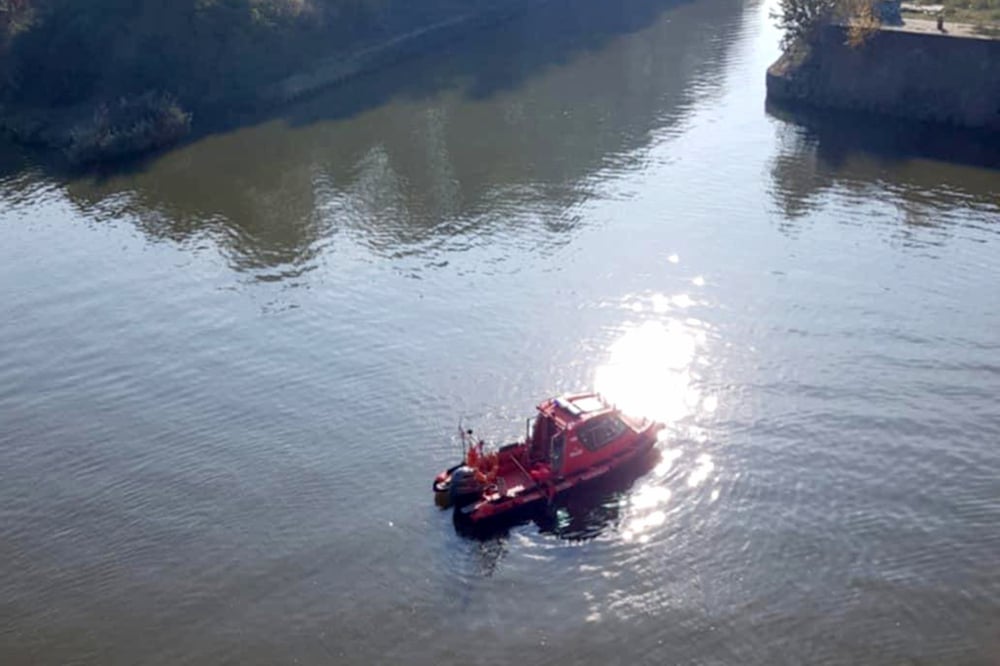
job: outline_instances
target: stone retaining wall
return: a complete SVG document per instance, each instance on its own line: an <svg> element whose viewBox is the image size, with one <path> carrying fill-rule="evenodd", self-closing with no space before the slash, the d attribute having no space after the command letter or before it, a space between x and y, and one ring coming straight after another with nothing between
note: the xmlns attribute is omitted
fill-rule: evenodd
<svg viewBox="0 0 1000 666"><path fill-rule="evenodd" d="M768 99L780 102L797 102L819 107L844 109L1000 132L1000 40L891 29L880 30L861 47L847 47L844 27L830 25L808 51L786 53L767 70Z"/></svg>

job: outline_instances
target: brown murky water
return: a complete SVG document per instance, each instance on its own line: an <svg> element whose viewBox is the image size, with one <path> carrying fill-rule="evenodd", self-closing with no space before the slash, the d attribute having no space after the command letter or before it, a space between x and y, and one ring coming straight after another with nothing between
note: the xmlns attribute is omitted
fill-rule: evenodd
<svg viewBox="0 0 1000 666"><path fill-rule="evenodd" d="M1000 646L1000 173L990 145L954 146L918 132L767 111L762 77L778 43L765 6L706 0L682 5L642 1L572 13L553 7L301 105L273 121L201 140L128 174L61 181L6 147L0 194L0 656L2 664L550 663L751 664L998 664ZM612 480L483 540L465 538L432 502L429 479L453 457L457 418L498 439L517 434L536 402L551 394L594 386L670 424L656 467Z"/></svg>

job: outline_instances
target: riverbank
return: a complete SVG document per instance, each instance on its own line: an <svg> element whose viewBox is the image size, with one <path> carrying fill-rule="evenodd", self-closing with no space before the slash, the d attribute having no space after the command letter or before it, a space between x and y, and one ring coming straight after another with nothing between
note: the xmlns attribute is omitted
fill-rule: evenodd
<svg viewBox="0 0 1000 666"><path fill-rule="evenodd" d="M405 3L387 0L374 9L364 4L365 14L354 17L357 28L312 18L311 22L244 29L238 25L214 26L226 36L211 61L199 69L193 55L215 47L189 46L190 54L178 45L168 56L148 54L124 44L130 37L116 37L108 51L126 53L120 57L86 62L54 62L53 48L39 46L55 29L44 23L33 31L24 27L23 34L5 44L8 57L0 77L6 84L0 104L0 131L21 143L55 150L77 165L114 161L170 146L186 138L268 110L428 49L462 38L474 31L511 18L529 6L528 0L484 0L463 3L441 0L415 10ZM21 71L41 70L39 78L54 81L50 88L21 76ZM189 37L193 45L207 40L197 35ZM154 31L160 38L176 29ZM243 39L255 33L261 41ZM149 16L134 21L149 24Z"/></svg>
<svg viewBox="0 0 1000 666"><path fill-rule="evenodd" d="M799 103L817 107L858 111L1000 133L1000 41L979 33L971 26L948 24L941 32L933 21L907 19L902 26L880 26L860 46L849 46L844 26L831 25L820 30L811 44L790 47L767 71L768 100L781 103Z"/></svg>

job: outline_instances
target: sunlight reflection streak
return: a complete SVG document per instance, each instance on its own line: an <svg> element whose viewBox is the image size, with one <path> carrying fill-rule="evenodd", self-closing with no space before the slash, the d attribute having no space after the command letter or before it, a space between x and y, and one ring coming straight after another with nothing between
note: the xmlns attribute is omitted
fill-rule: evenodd
<svg viewBox="0 0 1000 666"><path fill-rule="evenodd" d="M716 465L710 454L686 451L678 445L681 441L699 447L710 439L708 430L688 420L698 415L711 416L719 407L719 394L703 395L700 385L711 360L704 355L708 337L705 324L692 316L678 317L679 312L699 303L685 293L674 295L654 294L638 299L628 298L620 306L627 311L660 317L627 326L610 347L608 361L596 369L595 389L631 416L657 420L668 427L659 437L661 458L649 479L634 491L627 502L627 517L623 522L620 534L623 541L641 544L651 542L673 512L667 508L674 500L674 492L684 502L689 495L689 489L711 494L713 502L718 496L718 491L705 483L713 476ZM670 482L672 472L677 472L682 488L669 489L664 485ZM704 279L700 277L693 280L698 287L704 285ZM690 455L695 455L686 465L681 462Z"/></svg>
<svg viewBox="0 0 1000 666"><path fill-rule="evenodd" d="M687 416L702 403L701 395L692 384L691 369L698 351L704 340L704 333L686 322L670 321L666 323L647 322L627 330L611 348L609 361L597 369L595 380L596 389L626 412L638 416L655 419L669 425Z"/></svg>

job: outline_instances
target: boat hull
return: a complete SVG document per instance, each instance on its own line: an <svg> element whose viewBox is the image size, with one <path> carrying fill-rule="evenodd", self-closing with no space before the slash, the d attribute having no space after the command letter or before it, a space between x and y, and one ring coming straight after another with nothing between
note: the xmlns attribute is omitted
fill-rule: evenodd
<svg viewBox="0 0 1000 666"><path fill-rule="evenodd" d="M655 432L650 432L637 439L633 445L622 449L613 457L591 467L579 470L544 485L537 484L533 487L516 493L495 493L489 496L484 495L477 500L456 508L456 516L464 520L476 523L488 521L506 516L520 509L551 500L561 493L580 486L590 481L600 478L650 452L656 441Z"/></svg>

